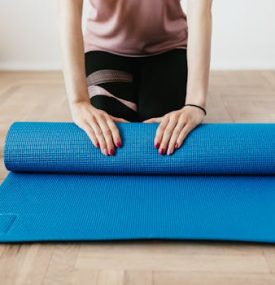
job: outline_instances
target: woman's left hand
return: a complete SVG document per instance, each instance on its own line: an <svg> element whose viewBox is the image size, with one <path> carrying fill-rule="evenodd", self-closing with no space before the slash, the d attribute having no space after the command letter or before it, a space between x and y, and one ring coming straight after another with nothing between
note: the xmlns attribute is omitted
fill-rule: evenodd
<svg viewBox="0 0 275 285"><path fill-rule="evenodd" d="M192 106L186 106L178 110L170 112L166 114L162 117L157 117L153 118L143 121L145 123L154 123L152 122L160 123L157 129L155 138L154 139L154 146L158 149L160 154L166 154L171 155L175 149L179 148L182 144L184 140L192 130L198 126L203 120L205 116L204 112L200 109L196 107Z"/></svg>

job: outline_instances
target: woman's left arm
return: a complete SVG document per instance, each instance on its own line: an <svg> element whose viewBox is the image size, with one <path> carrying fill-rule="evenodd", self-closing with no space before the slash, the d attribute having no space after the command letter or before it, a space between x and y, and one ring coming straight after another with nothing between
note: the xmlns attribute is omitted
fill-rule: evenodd
<svg viewBox="0 0 275 285"><path fill-rule="evenodd" d="M212 0L188 0L187 10L188 32L187 54L188 68L188 74L186 96L185 104L194 104L205 108L208 89L210 62L212 25L212 14L211 10L212 6ZM159 154L172 154L176 148L179 148L182 144L184 140L191 131L203 121L205 114L201 109L193 106L184 106L183 108L169 113L162 117L154 118L144 121L145 123L156 122L160 123L158 127L154 141L155 147L159 149Z"/></svg>

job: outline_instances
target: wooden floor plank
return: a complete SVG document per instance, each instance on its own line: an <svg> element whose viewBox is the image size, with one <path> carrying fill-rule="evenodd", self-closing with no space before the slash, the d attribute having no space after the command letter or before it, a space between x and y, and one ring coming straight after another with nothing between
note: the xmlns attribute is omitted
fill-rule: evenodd
<svg viewBox="0 0 275 285"><path fill-rule="evenodd" d="M151 271L146 270L142 271L128 270L130 271L125 271L124 285L141 285L139 284L148 285L153 285L153 272Z"/></svg>
<svg viewBox="0 0 275 285"><path fill-rule="evenodd" d="M154 285L168 285L166 284L180 285L184 284L189 285L239 285L247 284L252 285L275 285L275 280L274 276L270 274L264 275L250 273L252 274L221 274L217 273L213 274L185 274L181 272L168 272L161 271L157 272L153 272L153 279Z"/></svg>

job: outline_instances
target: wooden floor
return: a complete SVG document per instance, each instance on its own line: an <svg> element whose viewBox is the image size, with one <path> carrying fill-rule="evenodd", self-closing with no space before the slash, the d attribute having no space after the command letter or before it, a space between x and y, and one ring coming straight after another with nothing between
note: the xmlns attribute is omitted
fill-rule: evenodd
<svg viewBox="0 0 275 285"><path fill-rule="evenodd" d="M129 241L123 242L60 243L0 245L0 284L79 284L152 285L174 285L178 284L195 285L207 284L230 285L244 284L255 285L275 284L275 246L266 244L227 243L215 242L157 241ZM13 121L71 121L66 99L62 75L58 72L18 72L14 73L2 72L0 76L0 182L7 174L3 164L3 151L4 139L8 128ZM244 72L211 72L210 91L207 104L208 114L204 122L275 122L275 71L248 71Z"/></svg>

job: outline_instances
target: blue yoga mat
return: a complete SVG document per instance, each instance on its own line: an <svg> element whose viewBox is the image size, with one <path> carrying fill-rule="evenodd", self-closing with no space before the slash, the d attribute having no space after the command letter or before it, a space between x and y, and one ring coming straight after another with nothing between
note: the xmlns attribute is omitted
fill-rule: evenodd
<svg viewBox="0 0 275 285"><path fill-rule="evenodd" d="M16 122L10 128L6 138L4 153L4 162L10 172L0 187L0 242L39 241L140 239L195 239L275 242L275 123L206 123L199 126L189 134L182 147L170 156L160 156L152 144L158 124L130 123L117 123L123 140L123 147L117 150L115 156L104 156L98 149L94 147L84 132L72 123L60 123Z"/></svg>

